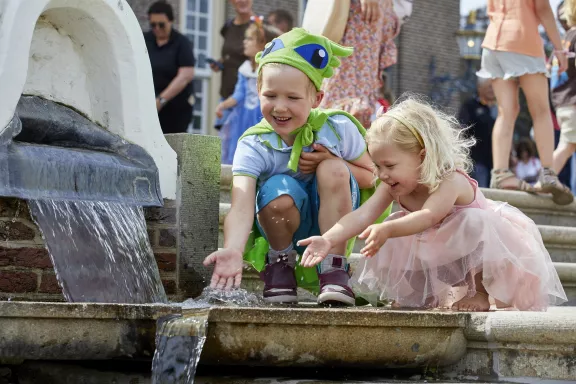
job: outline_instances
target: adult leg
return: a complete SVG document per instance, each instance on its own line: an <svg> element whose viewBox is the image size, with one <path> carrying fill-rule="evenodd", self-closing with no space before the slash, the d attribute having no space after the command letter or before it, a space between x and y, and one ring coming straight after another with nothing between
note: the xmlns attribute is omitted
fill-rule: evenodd
<svg viewBox="0 0 576 384"><path fill-rule="evenodd" d="M554 202L561 205L570 204L573 200L573 196L570 190L559 181L556 174L553 169L554 136L552 119L550 109L548 90L548 83L546 77L542 74L528 74L520 77L520 84L526 97L534 128L534 135L542 167L539 180L539 187L543 193L552 193Z"/></svg>
<svg viewBox="0 0 576 384"><path fill-rule="evenodd" d="M531 190L528 184L517 179L513 173L509 170L509 162L515 123L519 112L518 87L518 83L514 80L493 79L492 86L497 100L498 108L498 116L495 122L492 135L493 165L491 184L491 188L504 189L512 189Z"/></svg>

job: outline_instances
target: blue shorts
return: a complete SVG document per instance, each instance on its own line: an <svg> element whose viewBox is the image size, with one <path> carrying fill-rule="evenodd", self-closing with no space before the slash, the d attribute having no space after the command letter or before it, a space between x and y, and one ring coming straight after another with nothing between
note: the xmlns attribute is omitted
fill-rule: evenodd
<svg viewBox="0 0 576 384"><path fill-rule="evenodd" d="M318 222L318 216L320 204L316 176L311 182L303 182L287 175L282 174L273 176L267 180L257 192L256 199L256 214L264 207L277 198L283 195L287 195L291 196L300 213L300 225L294 235L293 242L299 254L304 251L305 247L296 247L296 242L314 235L321 235ZM360 191L357 182L350 172L350 188L352 199L352 210L359 208L360 198ZM256 221L259 231L265 238L265 235L257 219Z"/></svg>

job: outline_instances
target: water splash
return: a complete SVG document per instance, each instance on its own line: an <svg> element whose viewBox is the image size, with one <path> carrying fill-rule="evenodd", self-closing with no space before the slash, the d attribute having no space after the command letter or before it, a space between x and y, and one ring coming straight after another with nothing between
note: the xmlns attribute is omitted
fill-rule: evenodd
<svg viewBox="0 0 576 384"><path fill-rule="evenodd" d="M222 290L206 287L201 294L196 300L189 299L183 302L184 308L188 305L209 305L232 306L243 306L254 307L261 306L265 304L262 298L253 293L241 288L228 290Z"/></svg>
<svg viewBox="0 0 576 384"><path fill-rule="evenodd" d="M196 303L196 308L192 311L185 311L183 315L171 315L158 319L156 338L156 350L153 358L152 369L152 384L193 384L196 369L206 337L209 308L200 309Z"/></svg>
<svg viewBox="0 0 576 384"><path fill-rule="evenodd" d="M57 276L67 302L96 302L119 303L167 303L167 298L161 282L157 265L149 242L142 208L119 203L103 202L40 200L30 200L28 204L33 218L40 229L54 266Z"/></svg>

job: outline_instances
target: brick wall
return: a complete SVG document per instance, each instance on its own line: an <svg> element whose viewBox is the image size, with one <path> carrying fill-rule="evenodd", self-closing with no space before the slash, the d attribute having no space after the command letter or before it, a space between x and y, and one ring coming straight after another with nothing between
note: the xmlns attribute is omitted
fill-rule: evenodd
<svg viewBox="0 0 576 384"><path fill-rule="evenodd" d="M63 301L64 299L56 278L51 260L45 247L41 234L31 219L26 202L22 200L11 198L0 198L0 299L32 300L45 301ZM172 300L179 299L186 295L178 290L178 280L179 265L178 258L178 222L176 202L166 200L164 207L145 209L149 237L160 272L160 276L166 292Z"/></svg>
<svg viewBox="0 0 576 384"><path fill-rule="evenodd" d="M149 26L147 13L149 6L158 0L126 0L134 12L143 30L145 31L149 30ZM166 1L172 5L174 12L174 22L177 27L179 23L180 5L180 0L168 0Z"/></svg>
<svg viewBox="0 0 576 384"><path fill-rule="evenodd" d="M26 202L18 199L6 198L0 198L0 298L5 298L58 301L63 300L48 253L44 247L43 240L36 226L31 220Z"/></svg>
<svg viewBox="0 0 576 384"><path fill-rule="evenodd" d="M456 33L459 28L459 10L460 0L452 0L433 1L425 0L414 0L413 11L411 18L403 27L398 40L399 54L394 83L396 86L395 91L398 96L407 91L422 93L428 95L430 88L428 65L432 56L436 57L436 76L448 73L458 76L460 67L459 51L456 39ZM454 92L450 105L445 106L456 110L459 105L459 95Z"/></svg>
<svg viewBox="0 0 576 384"><path fill-rule="evenodd" d="M253 0L253 10L256 15L261 15L265 17L270 12L277 9L284 9L290 12L294 20L294 25L298 27L299 21L298 14L299 0ZM235 16L233 7L227 1L226 14L226 21L232 18Z"/></svg>

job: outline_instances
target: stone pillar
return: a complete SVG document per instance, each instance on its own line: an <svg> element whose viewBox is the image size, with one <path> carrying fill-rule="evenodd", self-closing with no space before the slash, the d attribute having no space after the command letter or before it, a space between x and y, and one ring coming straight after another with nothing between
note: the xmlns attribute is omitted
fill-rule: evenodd
<svg viewBox="0 0 576 384"><path fill-rule="evenodd" d="M203 259L218 248L219 215L220 169L221 156L220 139L214 136L183 134L165 134L168 142L177 154L178 162L178 187L176 204L178 213L178 260L177 283L179 292L186 297L194 297L201 293L202 289L209 283L212 269L202 266Z"/></svg>

